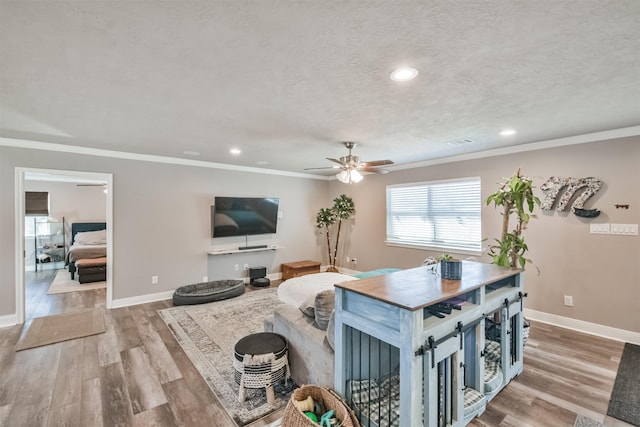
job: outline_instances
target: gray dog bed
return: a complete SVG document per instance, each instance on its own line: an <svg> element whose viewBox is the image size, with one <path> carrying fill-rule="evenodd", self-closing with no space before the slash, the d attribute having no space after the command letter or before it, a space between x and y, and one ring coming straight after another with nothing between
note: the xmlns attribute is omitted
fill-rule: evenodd
<svg viewBox="0 0 640 427"><path fill-rule="evenodd" d="M173 295L173 305L189 305L206 303L230 298L238 296L245 292L245 286L243 280L219 280L217 281L207 282L183 286L177 289Z"/></svg>

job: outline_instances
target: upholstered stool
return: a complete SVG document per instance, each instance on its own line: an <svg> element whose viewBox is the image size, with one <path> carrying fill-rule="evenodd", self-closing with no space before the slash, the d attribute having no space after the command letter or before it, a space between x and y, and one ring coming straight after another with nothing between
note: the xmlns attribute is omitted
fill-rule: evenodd
<svg viewBox="0 0 640 427"><path fill-rule="evenodd" d="M288 347L285 338L278 334L267 332L262 332L249 335L239 340L234 347L233 365L235 372L235 380L239 386L239 402L244 402L246 394L246 389L258 389L265 388L268 404L274 404L275 398L273 386L280 380L289 378L288 353Z"/></svg>
<svg viewBox="0 0 640 427"><path fill-rule="evenodd" d="M107 257L99 257L101 258L83 259L77 260L75 263L75 267L78 274L78 280L80 284L86 283L104 281L106 280L106 269Z"/></svg>

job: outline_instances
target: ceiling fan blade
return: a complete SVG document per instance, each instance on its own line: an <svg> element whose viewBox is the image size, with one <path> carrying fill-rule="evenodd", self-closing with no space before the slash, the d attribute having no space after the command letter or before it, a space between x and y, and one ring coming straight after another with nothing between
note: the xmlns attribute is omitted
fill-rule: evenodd
<svg viewBox="0 0 640 427"><path fill-rule="evenodd" d="M373 168L369 168L365 167L363 168L358 168L358 171L373 173L378 174L385 174L389 172L389 170L383 169Z"/></svg>
<svg viewBox="0 0 640 427"><path fill-rule="evenodd" d="M303 170L337 170L342 168L331 166L330 167L326 167L310 168L306 168Z"/></svg>
<svg viewBox="0 0 640 427"><path fill-rule="evenodd" d="M368 167L381 166L394 164L394 162L390 160L378 160L374 161L363 162L360 164L364 167Z"/></svg>
<svg viewBox="0 0 640 427"><path fill-rule="evenodd" d="M341 165L341 166L345 166L345 163L343 161L336 159L331 158L327 158L327 160L334 162Z"/></svg>

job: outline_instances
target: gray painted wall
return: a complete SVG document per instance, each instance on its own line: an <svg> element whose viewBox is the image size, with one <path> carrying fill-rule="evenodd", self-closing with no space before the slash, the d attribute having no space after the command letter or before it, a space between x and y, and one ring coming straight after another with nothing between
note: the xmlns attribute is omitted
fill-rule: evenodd
<svg viewBox="0 0 640 427"><path fill-rule="evenodd" d="M599 208L603 213L596 219L580 218L570 213L543 213L538 209L538 218L531 221L525 236L530 249L529 256L540 270L539 276L534 266L526 269L525 283L529 296L525 306L530 309L640 333L640 238L635 236L594 235L589 233L589 223L613 223L640 224L640 137L576 145L398 171L384 175L368 175L361 183L349 186L336 181L331 183L330 193L332 198L344 192L353 197L357 209L352 231L341 254L358 258L357 266L347 265L342 255L340 264L363 271L383 267L411 268L418 265L428 256L438 256L441 252L385 246L385 193L387 185L474 176L481 176L483 200L496 190L500 177L510 176L520 167L539 186L551 176L598 177L605 183L599 193L587 202L586 208ZM482 215L482 235L490 240L499 236L502 218L500 212L484 205ZM573 295L574 307L563 306L563 295ZM630 204L630 209L615 209L614 204ZM542 200L544 194L538 189L537 193ZM481 260L490 261L485 255Z"/></svg>
<svg viewBox="0 0 640 427"><path fill-rule="evenodd" d="M315 213L323 204L323 199L327 197L328 182L318 180L140 161L5 147L0 147L0 267L0 316L15 313L14 186L15 167L38 168L106 173L113 173L113 272L113 299L120 299L171 290L182 285L201 281L203 276L208 275L210 279L236 277L235 264L265 265L270 273L279 271L280 263L308 259L319 259L321 248L316 244ZM216 194L226 195L279 197L283 218L280 222L275 242L284 248L275 252L218 256L208 256L207 252L215 243L210 236L210 207ZM151 285L151 275L159 275L159 284Z"/></svg>

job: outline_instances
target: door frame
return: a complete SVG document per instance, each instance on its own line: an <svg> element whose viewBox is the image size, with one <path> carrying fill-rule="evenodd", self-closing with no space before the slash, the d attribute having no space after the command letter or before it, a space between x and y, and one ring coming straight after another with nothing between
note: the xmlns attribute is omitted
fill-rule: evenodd
<svg viewBox="0 0 640 427"><path fill-rule="evenodd" d="M96 180L106 182L106 230L107 236L106 309L112 308L113 300L113 194L113 175L109 173L98 173L92 172L15 167L15 248L16 270L15 274L16 290L16 323L25 323L25 261L24 257L25 251L24 235L25 213L25 177L27 173L42 174L79 179Z"/></svg>

